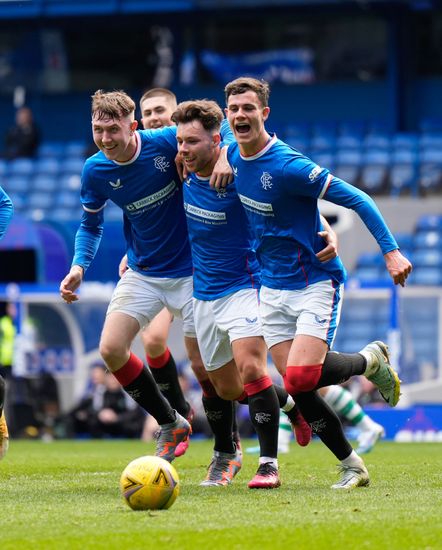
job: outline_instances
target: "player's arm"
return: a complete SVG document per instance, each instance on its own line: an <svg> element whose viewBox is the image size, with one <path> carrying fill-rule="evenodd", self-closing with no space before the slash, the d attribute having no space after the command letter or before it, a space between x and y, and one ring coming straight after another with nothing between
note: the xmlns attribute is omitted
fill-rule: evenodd
<svg viewBox="0 0 442 550"><path fill-rule="evenodd" d="M10 198L4 190L0 186L0 239L3 237L10 222L13 215L13 206L12 202Z"/></svg>
<svg viewBox="0 0 442 550"><path fill-rule="evenodd" d="M399 247L377 206L373 199L363 191L338 178L332 176L328 174L322 198L329 201L353 210L357 213L373 236L376 240L383 254L387 269L395 284L405 285L405 282L412 269L412 265L408 259L399 251Z"/></svg>
<svg viewBox="0 0 442 550"><path fill-rule="evenodd" d="M74 255L70 271L62 281L60 285L60 295L65 302L71 303L79 299L77 291L81 284L86 270L89 266L95 256L102 238L103 228L103 209L93 212L85 210L80 226L76 233Z"/></svg>
<svg viewBox="0 0 442 550"><path fill-rule="evenodd" d="M328 222L325 217L321 215L320 217L323 229L317 234L323 238L326 244L324 248L315 255L321 262L325 262L337 257L338 253L338 240L337 235Z"/></svg>

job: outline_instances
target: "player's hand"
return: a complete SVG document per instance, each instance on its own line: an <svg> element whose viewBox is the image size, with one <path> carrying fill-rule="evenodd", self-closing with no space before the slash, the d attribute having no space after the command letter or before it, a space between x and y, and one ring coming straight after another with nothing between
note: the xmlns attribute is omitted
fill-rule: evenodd
<svg viewBox="0 0 442 550"><path fill-rule="evenodd" d="M392 251L385 254L384 257L387 269L395 284L399 284L403 287L405 286L405 282L408 276L412 270L412 265L410 261L404 256L401 253L398 249Z"/></svg>
<svg viewBox="0 0 442 550"><path fill-rule="evenodd" d="M214 167L210 180L210 186L216 189L223 188L233 181L233 172L227 160L227 148L226 146L221 149L219 157Z"/></svg>
<svg viewBox="0 0 442 550"><path fill-rule="evenodd" d="M318 235L323 238L326 244L325 248L324 248L315 255L321 262L326 262L337 257L338 253L338 240L337 235L330 227L330 231L322 231L318 232Z"/></svg>
<svg viewBox="0 0 442 550"><path fill-rule="evenodd" d="M78 300L79 296L75 292L80 286L82 282L84 271L82 267L77 265L73 265L68 275L62 281L59 288L61 297L65 302L69 304L74 302Z"/></svg>
<svg viewBox="0 0 442 550"><path fill-rule="evenodd" d="M128 261L126 253L122 258L119 264L118 272L120 279L128 269Z"/></svg>
<svg viewBox="0 0 442 550"><path fill-rule="evenodd" d="M181 156L180 152L178 152L175 158L175 163L179 178L182 183L188 177L188 173L184 162Z"/></svg>

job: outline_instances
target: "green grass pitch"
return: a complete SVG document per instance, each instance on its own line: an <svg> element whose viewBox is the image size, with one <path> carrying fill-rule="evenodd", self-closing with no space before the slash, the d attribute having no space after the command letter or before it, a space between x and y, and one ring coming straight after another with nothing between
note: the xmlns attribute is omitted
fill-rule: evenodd
<svg viewBox="0 0 442 550"><path fill-rule="evenodd" d="M118 485L120 474L129 461L144 454L153 454L154 445L135 441L59 441L52 443L33 441L12 441L9 452L0 464L0 550L124 549L191 550L203 548L221 550L262 549L340 549L432 550L442 548L442 444L399 444L382 442L365 458L371 477L371 486L347 492L335 492L329 487L337 478L335 458L317 440L304 449L292 444L290 453L279 456L282 485L278 490L248 490L247 484L257 468L257 456L245 454L243 467L230 487L206 488L199 486L211 456L211 441L193 441L186 455L174 461L181 483L180 497L168 511L134 512L123 502Z"/></svg>

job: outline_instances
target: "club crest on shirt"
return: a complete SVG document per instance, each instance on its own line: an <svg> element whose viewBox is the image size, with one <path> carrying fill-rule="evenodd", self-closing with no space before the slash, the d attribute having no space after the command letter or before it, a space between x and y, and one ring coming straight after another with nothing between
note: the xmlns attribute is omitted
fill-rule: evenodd
<svg viewBox="0 0 442 550"><path fill-rule="evenodd" d="M109 181L109 183L114 190L116 190L122 188L123 186L119 177L116 182Z"/></svg>
<svg viewBox="0 0 442 550"><path fill-rule="evenodd" d="M227 197L227 190L225 188L221 188L217 190L217 198L218 198L222 199Z"/></svg>
<svg viewBox="0 0 442 550"><path fill-rule="evenodd" d="M262 186L263 189L266 190L272 188L272 176L267 172L263 172L263 173L260 179Z"/></svg>
<svg viewBox="0 0 442 550"><path fill-rule="evenodd" d="M312 169L312 170L308 176L310 181L312 182L319 176L322 171L323 170L321 166L317 165Z"/></svg>
<svg viewBox="0 0 442 550"><path fill-rule="evenodd" d="M162 172L166 172L170 165L170 164L166 159L166 157L162 156L158 156L154 158L154 167Z"/></svg>

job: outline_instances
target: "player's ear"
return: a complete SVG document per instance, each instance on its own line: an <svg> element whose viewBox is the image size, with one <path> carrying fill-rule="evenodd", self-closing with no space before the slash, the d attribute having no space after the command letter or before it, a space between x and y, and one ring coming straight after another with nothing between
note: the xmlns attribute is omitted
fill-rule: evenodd
<svg viewBox="0 0 442 550"><path fill-rule="evenodd" d="M268 107L264 107L262 113L263 111L263 120L265 121L269 117L270 111L270 107L266 106Z"/></svg>
<svg viewBox="0 0 442 550"><path fill-rule="evenodd" d="M133 133L137 128L138 126L138 121L136 120L134 120L131 124L130 128Z"/></svg>
<svg viewBox="0 0 442 550"><path fill-rule="evenodd" d="M212 135L213 144L215 147L219 146L219 145L221 141L221 137L220 133L216 133Z"/></svg>

